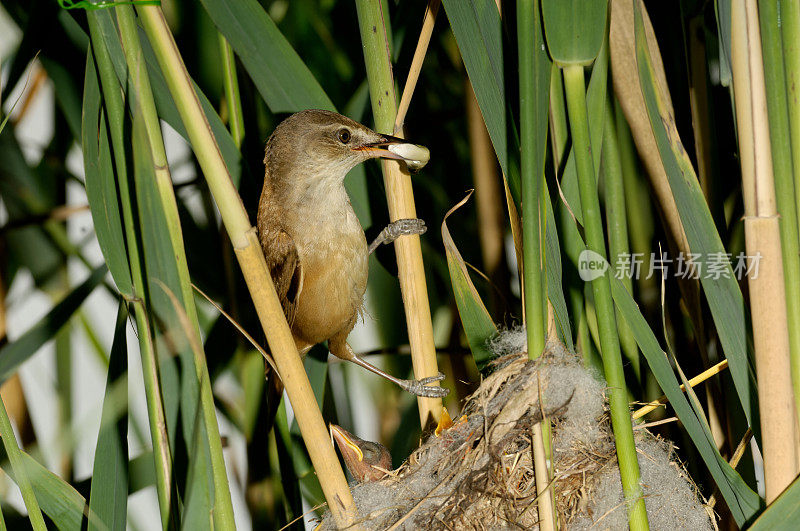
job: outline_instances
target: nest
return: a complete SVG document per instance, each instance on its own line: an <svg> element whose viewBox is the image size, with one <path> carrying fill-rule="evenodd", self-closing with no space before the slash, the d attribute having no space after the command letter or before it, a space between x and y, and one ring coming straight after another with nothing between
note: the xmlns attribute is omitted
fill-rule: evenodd
<svg viewBox="0 0 800 531"><path fill-rule="evenodd" d="M400 468L382 480L353 486L353 496L362 519L357 524L364 529L538 529L537 492L535 483L532 444L534 426L546 418L551 423L552 483L559 528L578 529L627 529L627 517L604 391L604 383L583 367L579 359L553 340L539 359L530 362L524 352L524 330L503 333L493 346L500 355L493 363L493 372L484 380L477 391L467 399L460 416L437 436L431 436ZM672 446L643 429L635 430L643 488L651 529L715 529L713 513L705 507L684 468L675 460ZM320 529L334 529L332 519L326 513Z"/></svg>

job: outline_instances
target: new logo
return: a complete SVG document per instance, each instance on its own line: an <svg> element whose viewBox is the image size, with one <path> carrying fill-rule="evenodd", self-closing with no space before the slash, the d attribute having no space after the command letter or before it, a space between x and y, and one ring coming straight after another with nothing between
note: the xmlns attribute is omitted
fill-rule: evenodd
<svg viewBox="0 0 800 531"><path fill-rule="evenodd" d="M602 276L609 267L608 263L600 254L588 249L581 252L579 256L578 267L579 276L584 281L589 282Z"/></svg>

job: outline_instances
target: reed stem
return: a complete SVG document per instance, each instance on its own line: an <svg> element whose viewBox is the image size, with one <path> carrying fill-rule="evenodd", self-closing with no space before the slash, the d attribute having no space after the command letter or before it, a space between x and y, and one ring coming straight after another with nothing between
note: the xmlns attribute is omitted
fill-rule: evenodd
<svg viewBox="0 0 800 531"><path fill-rule="evenodd" d="M518 0L517 5L517 29L518 43L521 135L520 142L520 161L522 228L522 275L525 321L529 360L542 356L547 338L547 292L543 250L545 209L544 192L544 163L547 145L550 62L544 49L539 2L532 0ZM551 460L550 443L550 421L546 418L533 426L531 433L538 506L539 528L543 531L555 530L556 517L550 471L547 463Z"/></svg>
<svg viewBox="0 0 800 531"><path fill-rule="evenodd" d="M604 138L602 143L603 179L605 198L605 209L608 232L610 266L613 271L624 257L630 256L630 249L627 226L625 196L620 155L612 109L610 103L610 98L606 98L606 116L604 122ZM627 323L617 311L617 317L619 337L623 353L629 362L637 380L641 382L641 370L639 352L635 338ZM631 294L633 283L630 275L623 275L622 283Z"/></svg>
<svg viewBox="0 0 800 531"><path fill-rule="evenodd" d="M546 291L542 252L542 222L543 217L542 198L544 171L544 154L546 146L547 106L538 105L536 78L535 59L537 54L536 37L541 31L538 26L538 4L532 0L518 0L517 11L520 97L521 157L523 268L525 319L529 359L538 358L544 350L546 329ZM545 95L549 94L549 86L545 86ZM544 116L537 115L541 109L545 112Z"/></svg>
<svg viewBox="0 0 800 531"><path fill-rule="evenodd" d="M187 71L159 6L136 6L140 19L154 50L170 91L178 109L197 158L216 203L240 264L260 321L290 401L318 478L337 527L349 527L356 522L357 512L343 472L329 438L327 430L296 348L264 259L256 230L250 223L193 88Z"/></svg>
<svg viewBox="0 0 800 531"><path fill-rule="evenodd" d="M192 326L190 331L199 343L200 331L185 251L176 199L174 193L158 116L141 47L133 8L129 5L119 5L116 10L122 44L125 55L134 95L135 112L141 113L153 162L155 179L167 225L182 292L182 303ZM200 390L199 396L211 462L214 492L214 510L213 514L215 525L223 529L235 529L233 509L208 369L202 350L193 349L195 370Z"/></svg>
<svg viewBox="0 0 800 531"><path fill-rule="evenodd" d="M397 239L394 244L397 257L399 279L403 299L415 378L420 379L438 374L432 323L421 249L420 236L408 235ZM357 0L356 4L373 109L376 131L383 132L393 132L397 111L387 29L381 2ZM383 170L390 221L417 217L410 175L405 167L396 161L381 160ZM417 397L421 425L425 428L431 420L438 421L442 410L442 400L438 398ZM402 138L402 132L396 134Z"/></svg>
<svg viewBox="0 0 800 531"><path fill-rule="evenodd" d="M785 287L786 311L788 323L800 324L800 242L798 238L797 212L795 201L795 175L792 164L792 142L790 130L788 97L784 64L784 56L780 38L780 14L775 1L759 1L759 19L761 26L766 97L769 122L769 131L773 170L775 197L777 208ZM795 411L800 413L800 326L787 326L788 331Z"/></svg>
<svg viewBox="0 0 800 531"><path fill-rule="evenodd" d="M745 237L748 257L759 257L758 271L748 275L762 435L766 499L768 505L795 479L798 469L795 428L796 421L792 389L786 302L779 222L777 215L762 55L761 39L755 0L733 0L731 7L731 39L733 82L745 211Z"/></svg>
<svg viewBox="0 0 800 531"><path fill-rule="evenodd" d="M649 529L642 488L639 481L639 468L628 402L614 308L607 274L603 274L591 281L597 315L601 351L605 375L608 385L609 404L624 496L628 506L629 523L632 530L644 530ZM596 253L599 259L606 260L605 241L594 172L587 115L583 65L568 65L563 68L568 113L575 154L587 247L588 252Z"/></svg>
<svg viewBox="0 0 800 531"><path fill-rule="evenodd" d="M167 529L171 513L176 515L177 507L172 505L172 458L167 429L157 363L148 320L145 310L146 289L142 269L142 264L132 207L131 196L127 170L122 124L124 120L124 109L123 94L99 25L97 12L87 12L92 46L96 58L109 125L126 240L133 287L133 293L123 295L132 301L139 338L143 377L156 476L156 487L162 526Z"/></svg>
<svg viewBox="0 0 800 531"><path fill-rule="evenodd" d="M800 176L800 3L789 1L780 3L780 23L783 51L783 64L785 71L785 80L789 118L793 172L795 176ZM800 211L800 184L794 190L795 211ZM798 231L800 231L800 217L798 217Z"/></svg>

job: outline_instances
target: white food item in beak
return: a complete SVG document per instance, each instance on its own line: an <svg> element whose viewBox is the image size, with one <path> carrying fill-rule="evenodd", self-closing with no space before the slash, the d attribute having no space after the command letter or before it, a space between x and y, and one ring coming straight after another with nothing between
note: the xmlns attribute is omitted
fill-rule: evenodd
<svg viewBox="0 0 800 531"><path fill-rule="evenodd" d="M420 169L426 165L430 158L430 152L426 147L419 145L407 143L400 144L392 144L386 147L388 150L404 159L409 169L415 171Z"/></svg>

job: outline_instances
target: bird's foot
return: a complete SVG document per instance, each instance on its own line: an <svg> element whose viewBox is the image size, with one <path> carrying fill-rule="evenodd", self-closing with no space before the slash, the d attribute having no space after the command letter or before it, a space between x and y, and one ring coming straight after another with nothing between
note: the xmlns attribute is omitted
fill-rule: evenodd
<svg viewBox="0 0 800 531"><path fill-rule="evenodd" d="M422 219L416 218L403 218L395 221L386 226L376 238L369 246L369 253L374 252L376 248L382 244L386 244L391 243L401 236L406 235L419 235L424 234L427 230L425 223Z"/></svg>
<svg viewBox="0 0 800 531"><path fill-rule="evenodd" d="M417 396L433 398L440 398L446 396L450 390L439 386L431 386L427 385L443 380L446 376L440 372L435 376L428 377L417 380L400 380L399 385L408 392Z"/></svg>
<svg viewBox="0 0 800 531"><path fill-rule="evenodd" d="M417 218L403 218L395 221L391 223L384 229L390 242L396 240L400 235L424 234L427 229L425 222L421 219Z"/></svg>

